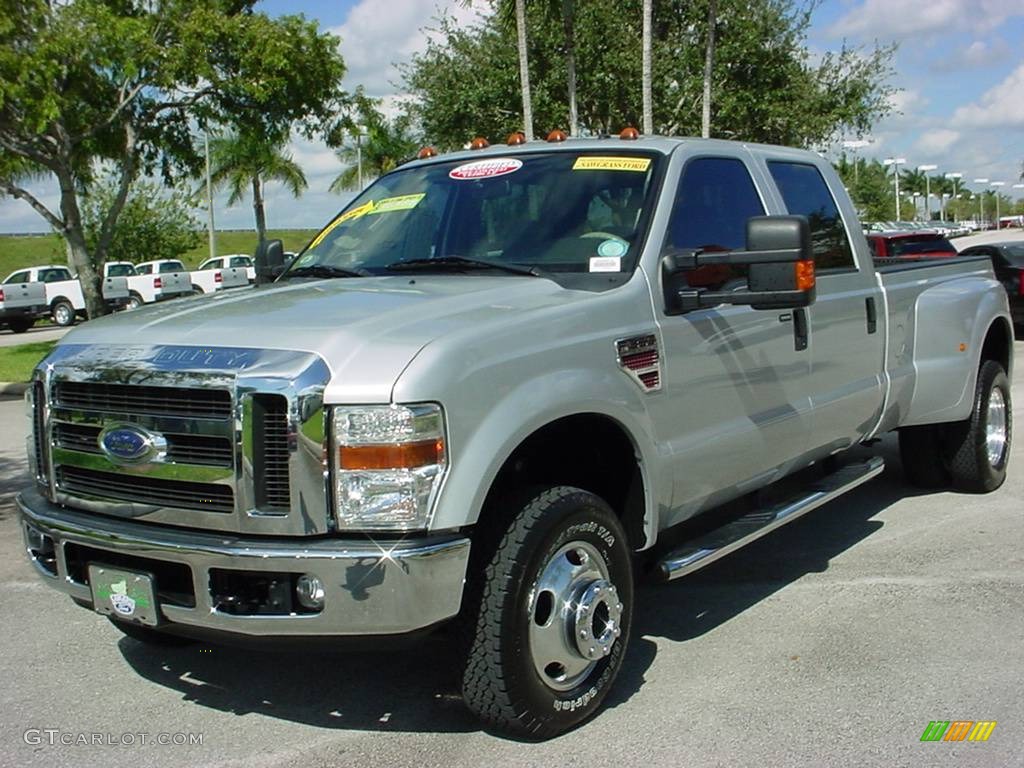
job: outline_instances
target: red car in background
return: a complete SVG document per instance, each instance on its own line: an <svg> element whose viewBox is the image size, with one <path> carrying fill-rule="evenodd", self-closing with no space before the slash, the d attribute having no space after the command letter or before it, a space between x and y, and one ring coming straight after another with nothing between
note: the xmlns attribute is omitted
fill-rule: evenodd
<svg viewBox="0 0 1024 768"><path fill-rule="evenodd" d="M874 258L906 258L921 259L954 257L958 255L956 248L942 234L915 232L867 233L867 240Z"/></svg>

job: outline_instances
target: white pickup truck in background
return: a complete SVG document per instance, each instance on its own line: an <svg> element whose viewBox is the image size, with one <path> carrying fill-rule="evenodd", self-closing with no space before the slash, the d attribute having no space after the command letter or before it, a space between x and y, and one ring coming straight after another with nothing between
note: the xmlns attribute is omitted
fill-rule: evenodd
<svg viewBox="0 0 1024 768"><path fill-rule="evenodd" d="M256 275L254 262L252 257L244 254L227 254L227 255L209 259L203 262L199 267L197 271L238 268L244 268L249 282L255 282Z"/></svg>
<svg viewBox="0 0 1024 768"><path fill-rule="evenodd" d="M41 283L44 290L46 305L42 314L49 314L55 324L64 327L73 325L77 319L86 317L86 306L81 284L68 267L59 265L43 265L17 271L7 278L13 283ZM103 287L103 297L107 304L116 309L127 305L130 296L126 279L115 277L105 277Z"/></svg>
<svg viewBox="0 0 1024 768"><path fill-rule="evenodd" d="M198 269L191 272L191 281L193 290L199 293L212 293L225 289L246 286L255 281L255 269L250 257L237 255L206 260ZM236 259L246 259L247 264L233 264ZM225 260L229 261L227 267L223 264ZM251 268L253 277L248 274Z"/></svg>
<svg viewBox="0 0 1024 768"><path fill-rule="evenodd" d="M123 261L118 262L109 262L104 265L104 278L125 278L129 292L127 309L135 309L142 305L193 293L190 279L187 272L175 273L162 272L154 277L150 272L140 273L132 263Z"/></svg>
<svg viewBox="0 0 1024 768"><path fill-rule="evenodd" d="M24 333L35 323L36 319L46 314L48 309L44 285L21 280L24 271L18 271L7 277L0 287L0 328L8 328L14 333Z"/></svg>

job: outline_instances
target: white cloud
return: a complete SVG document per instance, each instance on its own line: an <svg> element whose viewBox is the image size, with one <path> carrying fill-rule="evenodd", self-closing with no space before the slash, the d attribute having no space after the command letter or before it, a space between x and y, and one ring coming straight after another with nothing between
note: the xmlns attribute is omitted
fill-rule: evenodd
<svg viewBox="0 0 1024 768"><path fill-rule="evenodd" d="M955 110L951 122L954 127L1024 129L1024 64L1021 64L1001 82L984 93L978 101L960 107Z"/></svg>
<svg viewBox="0 0 1024 768"><path fill-rule="evenodd" d="M961 135L958 131L947 129L935 129L924 132L918 140L915 146L917 153L925 156L945 153L960 139Z"/></svg>
<svg viewBox="0 0 1024 768"><path fill-rule="evenodd" d="M979 32L995 29L1009 18L1024 14L1024 5L1018 0L865 0L850 9L827 30L829 34L836 37L874 38L889 39L907 36L916 36L947 32L951 29L967 29Z"/></svg>
<svg viewBox="0 0 1024 768"><path fill-rule="evenodd" d="M471 23L490 6L478 0L468 7L452 0L389 0L385 3L380 0L361 0L352 8L344 24L329 30L342 38L340 49L348 67L345 83L351 88L362 84L370 95L379 96L395 93L401 77L399 65L408 62L412 56L425 50L429 37L422 32L440 15L449 14L460 24Z"/></svg>
<svg viewBox="0 0 1024 768"><path fill-rule="evenodd" d="M945 73L983 69L1003 64L1012 57L1012 51L1009 45L1004 39L998 38L989 41L981 40L975 40L968 45L960 47L949 53L944 47L940 57L931 64L933 71Z"/></svg>

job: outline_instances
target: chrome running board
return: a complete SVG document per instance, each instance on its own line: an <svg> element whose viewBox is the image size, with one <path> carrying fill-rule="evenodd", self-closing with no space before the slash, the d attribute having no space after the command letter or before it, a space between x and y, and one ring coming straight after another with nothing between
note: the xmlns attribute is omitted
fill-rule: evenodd
<svg viewBox="0 0 1024 768"><path fill-rule="evenodd" d="M879 456L868 460L847 465L814 483L808 492L773 506L746 514L689 542L666 555L658 564L657 572L663 580L672 580L691 573L848 492L884 471L884 460Z"/></svg>

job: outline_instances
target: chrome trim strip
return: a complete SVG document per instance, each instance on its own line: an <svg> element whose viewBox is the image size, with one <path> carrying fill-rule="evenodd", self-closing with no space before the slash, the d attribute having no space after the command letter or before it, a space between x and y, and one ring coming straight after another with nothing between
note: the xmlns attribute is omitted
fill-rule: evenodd
<svg viewBox="0 0 1024 768"><path fill-rule="evenodd" d="M396 634L423 628L455 616L459 612L471 541L460 536L375 541L371 539L345 540L323 537L310 540L259 539L176 530L141 523L97 517L53 505L31 490L15 497L27 546L30 530L53 539L57 556L57 576L43 572L44 582L88 604L92 599L88 586L70 579L64 549L66 542L139 557L186 564L192 569L196 608L160 605L161 616L167 621L246 635L335 635ZM210 568L317 574L328 590L323 612L282 616L238 616L217 611L210 599Z"/></svg>

